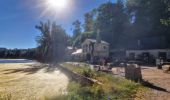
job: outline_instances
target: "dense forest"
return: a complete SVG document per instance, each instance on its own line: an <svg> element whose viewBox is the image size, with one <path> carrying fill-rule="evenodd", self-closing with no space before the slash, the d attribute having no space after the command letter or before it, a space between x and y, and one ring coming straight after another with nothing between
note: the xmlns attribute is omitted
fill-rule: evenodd
<svg viewBox="0 0 170 100"><path fill-rule="evenodd" d="M0 57L7 58L13 58L17 57L22 58L22 57L27 58L35 58L42 61L59 61L63 59L66 46L72 46L80 48L83 41L88 38L92 38L94 39L99 38L109 43L110 45L110 49L127 49L136 48L139 42L143 41L147 44L149 44L147 49L154 48L170 48L170 1L168 0L117 0L117 2L113 3L109 1L92 10L84 15L84 23L80 22L82 21L77 20L73 22L73 35L69 36L63 28L59 25L52 21L42 22L35 27L42 33L36 39L38 45L36 49L20 50L16 49L12 50L0 50ZM140 49L144 49L145 48L141 46ZM155 45L148 43L153 43L157 45Z"/></svg>

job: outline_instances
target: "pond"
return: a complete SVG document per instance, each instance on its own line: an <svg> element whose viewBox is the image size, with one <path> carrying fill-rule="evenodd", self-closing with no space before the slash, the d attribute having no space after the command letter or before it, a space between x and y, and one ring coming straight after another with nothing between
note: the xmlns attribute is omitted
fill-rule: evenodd
<svg viewBox="0 0 170 100"><path fill-rule="evenodd" d="M9 63L33 63L37 61L25 59L0 59L0 64Z"/></svg>

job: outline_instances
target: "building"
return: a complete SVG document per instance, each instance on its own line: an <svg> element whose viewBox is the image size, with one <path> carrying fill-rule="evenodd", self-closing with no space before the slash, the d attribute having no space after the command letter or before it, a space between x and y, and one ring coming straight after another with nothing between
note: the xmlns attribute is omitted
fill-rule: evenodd
<svg viewBox="0 0 170 100"><path fill-rule="evenodd" d="M71 46L67 46L66 50L64 51L66 51L65 54L65 59L68 61L70 61L72 56L73 51L74 53L74 48Z"/></svg>
<svg viewBox="0 0 170 100"><path fill-rule="evenodd" d="M72 53L72 60L75 61L83 61L84 59L83 52L82 51L84 50L80 49L77 49L76 51Z"/></svg>
<svg viewBox="0 0 170 100"><path fill-rule="evenodd" d="M82 50L83 56L84 58L89 61L92 60L96 60L102 58L108 58L109 56L109 43L105 42L106 41L98 40L98 41L94 39L86 39L82 44L82 48L83 52Z"/></svg>
<svg viewBox="0 0 170 100"><path fill-rule="evenodd" d="M153 36L151 37L134 38L133 38L126 40L126 41L122 39L115 47L115 48L110 50L110 56L114 61L114 59L125 60L138 60L142 61L145 60L149 63L151 63L155 62L156 59L159 58L166 60L170 60L170 50L166 41L166 38L161 36Z"/></svg>
<svg viewBox="0 0 170 100"><path fill-rule="evenodd" d="M170 49L149 49L147 50L126 50L126 57L128 57L132 59L135 58L141 58L139 57L143 58L146 57L151 58L152 57L154 59L160 58L166 60L170 60Z"/></svg>

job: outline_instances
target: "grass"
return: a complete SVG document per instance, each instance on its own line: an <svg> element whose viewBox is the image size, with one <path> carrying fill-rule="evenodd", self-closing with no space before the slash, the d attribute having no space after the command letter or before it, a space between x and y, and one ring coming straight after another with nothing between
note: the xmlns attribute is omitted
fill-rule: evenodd
<svg viewBox="0 0 170 100"><path fill-rule="evenodd" d="M17 64L0 64L0 100L45 100L45 97L51 97L62 94L61 92L66 90L69 80L67 76L58 70L57 69L51 72L51 71L49 72L47 71L48 67L45 67L35 72L34 70L29 70L27 69L32 69L32 66L44 66L40 64ZM36 73L31 73L32 71Z"/></svg>
<svg viewBox="0 0 170 100"><path fill-rule="evenodd" d="M0 100L11 100L11 94L3 93L0 92Z"/></svg>
<svg viewBox="0 0 170 100"><path fill-rule="evenodd" d="M64 99L59 99L62 100L109 100L130 100L136 98L141 98L143 95L147 90L146 88L141 85L137 83L132 82L123 78L114 77L113 75L101 72L98 72L90 69L88 65L86 65L81 67L73 66L75 65L65 63L64 66L66 68L74 72L78 73L87 77L95 79L102 83L102 85L95 84L91 85L85 86L79 83L73 82L69 83L68 88L68 95L64 95L63 97ZM61 98L63 96L59 97Z"/></svg>

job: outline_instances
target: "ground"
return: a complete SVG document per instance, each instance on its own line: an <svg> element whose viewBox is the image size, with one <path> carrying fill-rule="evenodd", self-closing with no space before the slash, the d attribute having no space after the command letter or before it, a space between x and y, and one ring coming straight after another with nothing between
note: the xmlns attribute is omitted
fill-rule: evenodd
<svg viewBox="0 0 170 100"><path fill-rule="evenodd" d="M49 66L36 63L14 63L16 64L13 63L9 64L0 64L0 100L4 98L3 97L7 98L11 98L13 100L42 100L46 98L66 93L66 89L69 81L68 77L55 67L49 67Z"/></svg>
<svg viewBox="0 0 170 100"><path fill-rule="evenodd" d="M56 67L50 67L47 65L41 64L36 62L33 63L18 63L0 64L0 100L4 97L10 98L13 100L42 100L46 98L55 96L60 95L66 93L66 89L69 82L69 80L67 76L63 73ZM149 87L151 91L150 91L144 95L146 95L146 100L170 100L170 74L165 73L164 74L162 70L157 69L156 67L142 66L142 75L144 80L150 84L152 84L153 85ZM119 71L121 72L125 70L116 70L115 68L115 72Z"/></svg>
<svg viewBox="0 0 170 100"><path fill-rule="evenodd" d="M155 67L150 67L142 66L142 72L143 78L144 80L149 82L149 83L153 84L152 89L151 87L152 92L147 95L150 97L150 100L170 100L170 74L165 73L161 70L160 70Z"/></svg>
<svg viewBox="0 0 170 100"><path fill-rule="evenodd" d="M142 75L143 79L144 80L146 85L149 89L149 91L147 93L143 94L146 98L143 100L170 100L170 74L162 72L164 71L162 70L157 69L157 67L147 66L141 66ZM120 68L118 66L117 68L113 68L112 71L114 74L118 74L119 76L123 76L124 78L124 72L125 72L124 68ZM136 99L139 100L141 99Z"/></svg>

